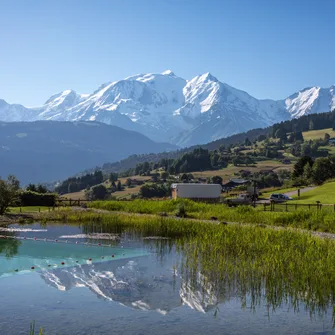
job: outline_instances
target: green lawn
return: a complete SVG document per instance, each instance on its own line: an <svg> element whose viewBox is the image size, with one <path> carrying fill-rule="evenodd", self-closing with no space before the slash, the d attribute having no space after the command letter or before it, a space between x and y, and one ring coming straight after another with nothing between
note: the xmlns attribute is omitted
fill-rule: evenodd
<svg viewBox="0 0 335 335"><path fill-rule="evenodd" d="M301 194L300 198L299 198L295 196L294 199L297 200L291 203L299 203L312 204L317 202L315 201L319 201L323 204L335 204L335 182L333 181L320 186L316 188L315 189Z"/></svg>
<svg viewBox="0 0 335 335"><path fill-rule="evenodd" d="M26 213L33 213L41 211L46 211L50 208L49 207L41 206L26 206L24 207L10 207L9 210L10 213L21 213L19 212Z"/></svg>

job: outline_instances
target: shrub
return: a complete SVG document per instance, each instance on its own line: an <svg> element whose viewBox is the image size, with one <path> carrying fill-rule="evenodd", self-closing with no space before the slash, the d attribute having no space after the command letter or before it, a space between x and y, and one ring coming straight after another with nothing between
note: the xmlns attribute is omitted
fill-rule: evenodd
<svg viewBox="0 0 335 335"><path fill-rule="evenodd" d="M176 215L178 217L186 218L185 217L187 216L186 211L186 209L184 203L180 203L177 208Z"/></svg>
<svg viewBox="0 0 335 335"><path fill-rule="evenodd" d="M25 191L21 193L20 192L19 198L21 206L46 206L51 207L55 206L58 195L54 193L39 193L31 191Z"/></svg>

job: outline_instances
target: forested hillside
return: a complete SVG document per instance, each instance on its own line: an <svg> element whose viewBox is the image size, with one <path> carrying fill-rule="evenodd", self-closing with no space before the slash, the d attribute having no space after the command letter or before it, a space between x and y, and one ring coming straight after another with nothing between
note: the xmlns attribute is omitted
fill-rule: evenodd
<svg viewBox="0 0 335 335"><path fill-rule="evenodd" d="M253 142L256 140L263 140L270 137L276 137L276 132L279 137L283 134L292 133L291 137L291 141L295 141L294 136L298 136L295 140L299 140L299 135L301 132L311 130L325 129L331 127L335 128L335 111L327 113L315 114L308 115L295 119L275 124L271 127L260 129L254 129L247 132L234 135L214 141L204 145L191 147L176 151L166 152L156 154L133 155L116 163L105 163L99 168L106 174L113 172L123 172L136 167L136 165L146 162L152 163L156 163L163 159L174 159L179 158L184 154L200 147L211 151L216 150L223 146L227 148L235 145L244 144L246 140ZM94 172L95 169L85 170L84 174ZM288 135L282 135L282 139L284 139Z"/></svg>

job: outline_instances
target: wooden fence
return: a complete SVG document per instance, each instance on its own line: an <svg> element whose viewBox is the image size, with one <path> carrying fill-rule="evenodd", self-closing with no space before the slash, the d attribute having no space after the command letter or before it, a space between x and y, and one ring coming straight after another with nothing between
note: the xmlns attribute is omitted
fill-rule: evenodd
<svg viewBox="0 0 335 335"><path fill-rule="evenodd" d="M323 204L319 203L309 204L299 204L295 203L293 204L288 202L282 203L277 203L271 202L273 203L266 203L256 205L258 206L262 206L264 210L264 211L279 212L287 212L296 211L299 209L305 209L317 211L326 210L335 212L335 204Z"/></svg>
<svg viewBox="0 0 335 335"><path fill-rule="evenodd" d="M61 198L56 200L56 206L80 206L89 202L89 200L81 199L63 199Z"/></svg>

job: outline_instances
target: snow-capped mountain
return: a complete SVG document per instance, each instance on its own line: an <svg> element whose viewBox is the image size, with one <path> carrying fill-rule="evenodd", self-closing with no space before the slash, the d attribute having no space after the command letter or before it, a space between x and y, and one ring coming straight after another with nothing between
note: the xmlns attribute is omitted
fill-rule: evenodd
<svg viewBox="0 0 335 335"><path fill-rule="evenodd" d="M186 80L177 76L171 71L166 71L160 74L141 74L129 77L119 81L104 84L91 94L79 94L72 90L67 90L53 96L47 100L43 106L32 108L26 108L21 105L7 104L4 100L0 100L0 120L7 121L29 121L40 120L73 121L85 120L96 121L118 126L128 130L134 130L146 135L155 141L168 142L184 146L204 143L254 128L269 126L274 123L312 113L328 112L335 108L335 85L329 88L311 87L298 92L283 100L259 100L242 91L221 82L209 73L198 76L190 80Z"/></svg>
<svg viewBox="0 0 335 335"><path fill-rule="evenodd" d="M156 311L162 314L167 314L172 310L183 305L199 312L206 313L216 306L220 301L210 283L204 283L202 275L198 274L195 282L191 283L190 279L186 280L179 275L174 275L172 269L172 263L170 268L164 268L157 266L153 260L149 257L127 259L117 261L96 263L92 265L83 265L59 269L46 269L41 272L41 276L48 285L62 291L67 291L77 287L86 287L99 298L117 302L132 309L136 309Z"/></svg>

